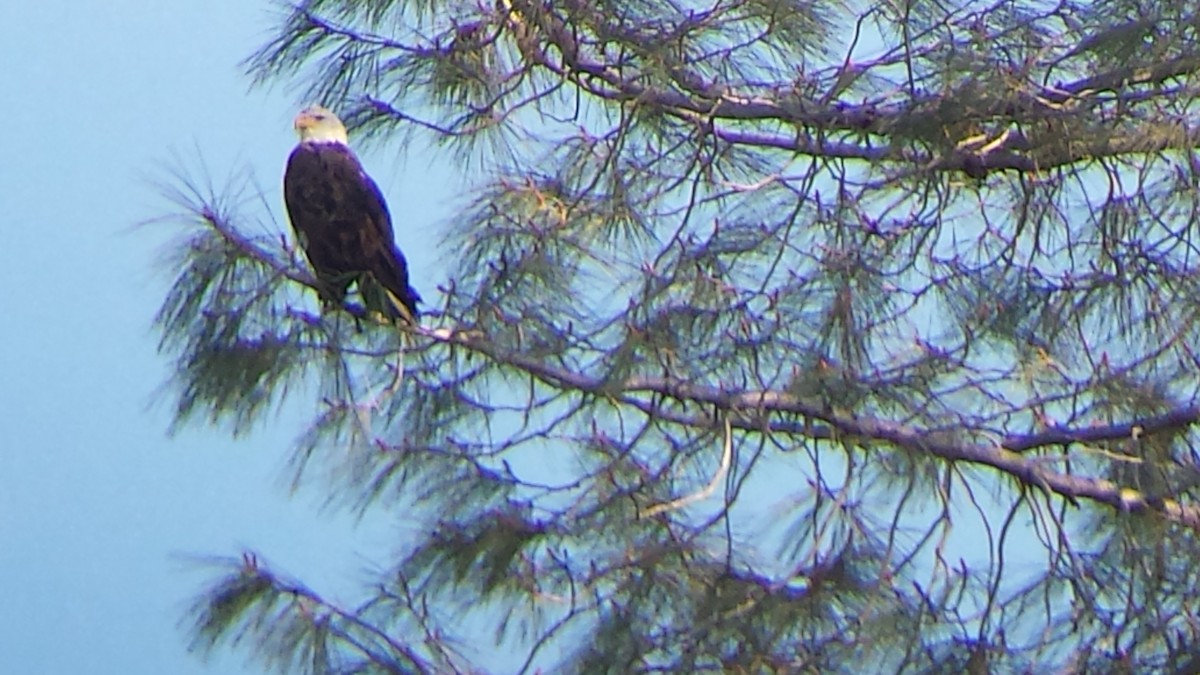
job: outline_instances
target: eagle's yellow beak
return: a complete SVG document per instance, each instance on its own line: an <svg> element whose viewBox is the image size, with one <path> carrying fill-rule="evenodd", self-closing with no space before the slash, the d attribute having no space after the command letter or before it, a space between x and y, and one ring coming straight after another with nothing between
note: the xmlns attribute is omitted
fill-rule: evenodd
<svg viewBox="0 0 1200 675"><path fill-rule="evenodd" d="M294 130L299 131L310 128L313 126L316 121L308 110L303 110L295 118L293 124Z"/></svg>

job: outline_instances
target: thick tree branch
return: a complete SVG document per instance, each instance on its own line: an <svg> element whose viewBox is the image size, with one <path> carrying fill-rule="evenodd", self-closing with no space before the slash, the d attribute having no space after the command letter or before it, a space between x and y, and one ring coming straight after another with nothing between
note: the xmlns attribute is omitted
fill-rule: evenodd
<svg viewBox="0 0 1200 675"><path fill-rule="evenodd" d="M1022 452L1043 447L1079 443L1093 443L1135 438L1163 432L1174 432L1200 422L1200 406L1188 406L1178 408L1164 414L1138 421L1109 425L1080 428L1056 427L1032 434L1013 434L1006 437L1001 446L1014 452Z"/></svg>
<svg viewBox="0 0 1200 675"><path fill-rule="evenodd" d="M1187 55L1149 66L1132 65L1068 83L1046 91L1042 94L1046 99L1064 103L1072 97L1083 95L1089 92L1106 91L1119 92L1132 86L1145 85L1156 85L1200 71L1200 55Z"/></svg>
<svg viewBox="0 0 1200 675"><path fill-rule="evenodd" d="M889 421L834 412L824 405L779 390L731 390L672 378L638 375L617 382L552 365L524 354L500 347L478 333L416 327L413 331L440 343L456 345L484 355L498 363L517 368L554 387L614 398L647 414L681 424L707 428L719 423L710 414L691 415L642 397L647 394L720 409L729 416L732 426L741 430L796 434L815 439L862 438L953 461L965 461L997 469L1032 487L1045 489L1072 500L1088 499L1126 511L1155 511L1168 519L1200 530L1200 508L1145 494L1106 480L1065 474L1048 469L1045 458L1021 455L1037 448L1128 439L1137 436L1178 430L1200 422L1200 406L1186 406L1156 417L1111 425L1076 428L1059 427L1032 434L1012 434L997 443L977 442ZM202 219L243 252L295 282L316 289L315 282L300 270L294 269L243 236L207 210ZM803 423L771 418L772 413L804 418ZM348 312L365 319L362 308L348 305Z"/></svg>
<svg viewBox="0 0 1200 675"><path fill-rule="evenodd" d="M605 99L655 107L676 118L707 120L714 134L730 143L774 148L814 156L914 163L930 170L961 170L978 177L991 171L1010 170L1033 173L1086 160L1200 146L1200 130L1180 126L1167 134L1149 122L1145 128L1127 130L1111 129L1100 114L1095 94L1102 91L1116 92L1118 101L1134 96L1133 87L1161 85L1169 80L1200 71L1200 56L1185 56L1148 67L1132 65L1053 87L1028 86L986 101L968 100L949 105L958 94L953 91L886 105L811 101L793 96L744 96L703 82L696 74L682 73L672 78L680 90L650 87L604 61L586 56L568 24L552 11L523 0L506 0L511 23L531 67L542 66L574 81L591 94ZM896 131L949 106L966 111L980 125L1007 128L1009 120L1074 117L1073 132L1064 137L1058 126L1032 144L1019 134L986 144L984 151L962 148L916 152L896 138ZM872 144L815 140L809 134L798 133L793 137L752 134L717 128L716 122L774 121L788 123L817 135L876 135L891 142ZM552 47L559 56L556 60L546 47ZM864 72L872 67L868 64L858 66ZM1111 133L1095 133L1108 128Z"/></svg>
<svg viewBox="0 0 1200 675"><path fill-rule="evenodd" d="M803 401L798 397L782 391L736 391L664 377L638 376L615 382L551 365L520 353L498 347L482 336L467 333L420 328L418 332L437 341L464 347L485 355L498 362L519 369L552 386L617 399L638 408L647 414L694 426L712 427L717 422L708 415L690 416L635 396L649 394L718 408L731 415L732 426L745 430L797 433L819 438L861 438L890 444L908 451L932 455L946 460L970 462L1000 470L1028 486L1044 489L1074 501L1086 498L1128 512L1153 511L1174 522L1200 530L1200 507L1182 504L1175 500L1152 496L1107 480L1066 474L1048 469L1046 459L1018 454L1036 447L1129 438L1140 428L1146 433L1183 428L1200 420L1200 408L1191 407L1139 422L1081 429L1061 428L1040 434L1011 436L1001 443L976 442L889 421L833 412L821 405ZM819 421L828 427L775 422L766 418L766 413L784 413Z"/></svg>

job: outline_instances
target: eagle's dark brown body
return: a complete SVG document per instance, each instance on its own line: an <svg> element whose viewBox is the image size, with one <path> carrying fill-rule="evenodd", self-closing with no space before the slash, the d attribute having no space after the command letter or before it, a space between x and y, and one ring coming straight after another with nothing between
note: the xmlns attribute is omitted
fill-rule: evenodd
<svg viewBox="0 0 1200 675"><path fill-rule="evenodd" d="M406 260L396 247L390 218L384 197L348 146L337 142L306 141L298 144L289 157L284 177L284 198L290 219L321 286L321 294L329 300L340 304L352 282L356 284L367 308L415 323L420 296L409 284Z"/></svg>

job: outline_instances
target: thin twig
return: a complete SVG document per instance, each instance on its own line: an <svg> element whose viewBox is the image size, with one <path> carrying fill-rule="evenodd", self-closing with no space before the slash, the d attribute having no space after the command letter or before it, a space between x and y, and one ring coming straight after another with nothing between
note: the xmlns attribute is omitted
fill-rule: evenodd
<svg viewBox="0 0 1200 675"><path fill-rule="evenodd" d="M665 503L656 504L645 510L643 517L649 518L664 512L676 510L698 501L709 498L723 479L730 466L732 454L732 428L730 420L727 416L724 423L724 441L721 461L719 466L709 483L700 490L696 492Z"/></svg>

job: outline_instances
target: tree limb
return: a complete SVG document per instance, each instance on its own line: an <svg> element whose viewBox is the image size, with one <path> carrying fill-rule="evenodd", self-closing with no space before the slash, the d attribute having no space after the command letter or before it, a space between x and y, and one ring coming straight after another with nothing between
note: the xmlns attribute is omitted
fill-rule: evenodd
<svg viewBox="0 0 1200 675"><path fill-rule="evenodd" d="M1062 138L1061 129L1050 129L1032 145L1019 135L1013 137L1014 142L997 144L980 153L965 149L917 152L900 146L895 132L944 107L960 94L954 92L929 94L893 104L811 101L788 94L772 96L744 95L703 83L696 75L685 73L673 78L680 91L647 86L608 63L586 56L563 18L526 0L504 0L530 67L541 66L572 80L593 95L605 99L654 107L677 118L708 120L713 134L730 143L775 148L812 156L918 163L935 170L961 170L980 177L990 171L1005 170L1033 173L1092 159L1200 146L1200 130L1182 127L1167 135L1150 125L1132 130L1113 130L1112 135L1097 137L1093 130L1109 128L1103 117L1090 112L1100 106L1095 94L1102 91L1115 92L1118 102L1134 95L1133 86L1154 86L1200 70L1200 56L1189 55L1151 66L1130 65L1053 87L1027 84L1024 89L1001 93L992 101L962 101L954 107L970 111L966 116L980 124L1008 126L1010 120L1074 116L1078 133ZM740 133L716 128L715 122L774 121L788 123L817 134L871 134L890 139L891 143L862 144L813 140L807 133L791 137ZM530 37L533 31L560 55L557 59Z"/></svg>
<svg viewBox="0 0 1200 675"><path fill-rule="evenodd" d="M1010 436L999 444L948 438L946 433L921 429L890 421L837 413L783 391L729 390L667 377L635 376L615 382L550 365L531 357L498 347L477 334L421 328L417 332L437 341L464 347L526 372L548 384L596 395L614 397L651 415L694 426L711 427L717 422L708 416L690 416L638 398L636 394L651 394L715 407L734 416L731 425L742 430L798 433L817 438L859 438L890 444L910 452L926 454L950 461L964 461L1000 470L1028 486L1047 490L1070 500L1088 499L1128 512L1151 511L1180 524L1200 530L1200 507L1182 504L1176 500L1151 496L1108 480L1067 474L1048 469L1044 460L1019 454L1037 447L1128 438L1140 427L1147 433L1177 429L1200 421L1200 407L1186 407L1149 420L1083 429L1060 428L1038 434ZM823 422L827 428L764 419L764 413L785 413Z"/></svg>

